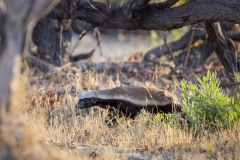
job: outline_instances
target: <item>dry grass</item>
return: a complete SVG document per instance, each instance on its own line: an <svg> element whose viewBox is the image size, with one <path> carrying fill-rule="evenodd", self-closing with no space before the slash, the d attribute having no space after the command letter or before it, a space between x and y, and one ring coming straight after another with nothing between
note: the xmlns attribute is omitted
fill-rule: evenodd
<svg viewBox="0 0 240 160"><path fill-rule="evenodd" d="M109 76L92 72L88 72L82 73L73 69L65 72L34 76L28 73L31 78L27 79L27 87L21 88L14 97L15 101L13 109L18 111L8 116L4 115L4 121L1 127L0 148L0 160L7 153L11 153L16 159L68 159L87 159L91 158L108 159L123 159L136 158L167 159L171 158L180 159L240 159L240 133L239 124L231 130L225 130L214 133L206 131L199 131L187 128L186 125L178 125L164 121L157 122L152 120L152 115L141 115L135 120L119 119L119 125L113 128L107 127L104 122L106 115L106 111L98 108L92 108L88 114L84 111L75 110L74 106L78 99L74 96L79 93L83 93L85 89L97 89L110 88L119 85L119 80L113 81ZM19 103L19 96L22 100L25 92L26 101ZM62 89L66 92L61 96L57 96L57 92L61 92ZM51 96L49 90L55 91Z"/></svg>

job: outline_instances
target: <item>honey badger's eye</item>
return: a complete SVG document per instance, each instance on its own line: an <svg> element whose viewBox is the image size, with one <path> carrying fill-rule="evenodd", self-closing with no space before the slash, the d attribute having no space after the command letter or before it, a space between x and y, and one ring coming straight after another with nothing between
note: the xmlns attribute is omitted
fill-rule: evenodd
<svg viewBox="0 0 240 160"><path fill-rule="evenodd" d="M87 100L85 99L80 100L84 103L87 103Z"/></svg>

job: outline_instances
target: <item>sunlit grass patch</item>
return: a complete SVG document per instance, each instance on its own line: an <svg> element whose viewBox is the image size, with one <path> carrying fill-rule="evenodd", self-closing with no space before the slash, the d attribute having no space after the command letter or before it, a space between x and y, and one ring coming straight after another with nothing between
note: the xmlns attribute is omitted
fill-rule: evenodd
<svg viewBox="0 0 240 160"><path fill-rule="evenodd" d="M123 159L132 156L140 156L151 157L154 159L178 158L195 159L204 159L208 158L219 159L238 157L239 143L240 136L238 121L230 128L223 130L217 130L213 132L207 129L201 130L198 128L190 127L187 121L183 118L181 114L158 114L154 115L142 111L140 115L134 120L126 118L118 118L118 123L115 127L109 128L105 121L107 116L107 111L98 107L94 107L89 110L79 110L74 107L78 100L78 95L82 94L89 89L106 89L114 87L118 85L111 77L104 74L100 74L90 71L83 73L78 73L74 77L70 71L67 73L61 73L61 81L58 80L58 83L46 83L52 80L47 80L43 77L39 80L46 82L44 83L35 83L27 86L26 91L28 101L23 106L20 113L23 117L28 129L23 131L33 135L38 135L33 140L29 139L24 145L28 146L33 150L32 143L40 144L45 148L49 147L46 151L46 156L57 156L53 153L61 153L61 157L65 157L70 156L70 159L78 159L84 155L87 159L91 157L106 159ZM63 87L65 94L57 100L57 93L54 95L55 99L54 103L49 103L48 98L39 93L39 89L48 90L61 90ZM76 88L73 95L72 88ZM56 79L60 75L54 75Z"/></svg>

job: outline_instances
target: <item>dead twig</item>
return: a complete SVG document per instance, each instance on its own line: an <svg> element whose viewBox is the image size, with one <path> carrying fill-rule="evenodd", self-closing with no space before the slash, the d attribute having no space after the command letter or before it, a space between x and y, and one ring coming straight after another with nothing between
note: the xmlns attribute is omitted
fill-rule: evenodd
<svg viewBox="0 0 240 160"><path fill-rule="evenodd" d="M79 54L75 56L70 55L69 59L71 62L75 62L80 60L87 59L93 56L94 53L96 49L96 46L95 48L90 51L90 52L82 54Z"/></svg>
<svg viewBox="0 0 240 160"><path fill-rule="evenodd" d="M191 46L193 39L195 30L193 29L192 28L192 33L190 38L188 46L187 55L184 63L184 67L187 67L188 63L189 55L190 57Z"/></svg>

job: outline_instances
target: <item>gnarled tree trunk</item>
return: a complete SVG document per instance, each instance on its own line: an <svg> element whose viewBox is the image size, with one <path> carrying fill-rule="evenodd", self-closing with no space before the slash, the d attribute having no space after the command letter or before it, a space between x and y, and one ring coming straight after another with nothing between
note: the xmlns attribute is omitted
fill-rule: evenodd
<svg viewBox="0 0 240 160"><path fill-rule="evenodd" d="M52 8L56 1L40 0L42 1L32 0L7 0L6 5L7 11L5 15L0 15L0 18L3 23L1 23L1 42L0 65L0 105L3 106L8 112L10 109L10 103L11 93L14 89L14 85L13 78L16 72L19 60L20 55L23 51L25 44L25 39L28 35L27 34L31 33L31 26L37 21L42 14L43 16L43 11L50 10L48 9Z"/></svg>

